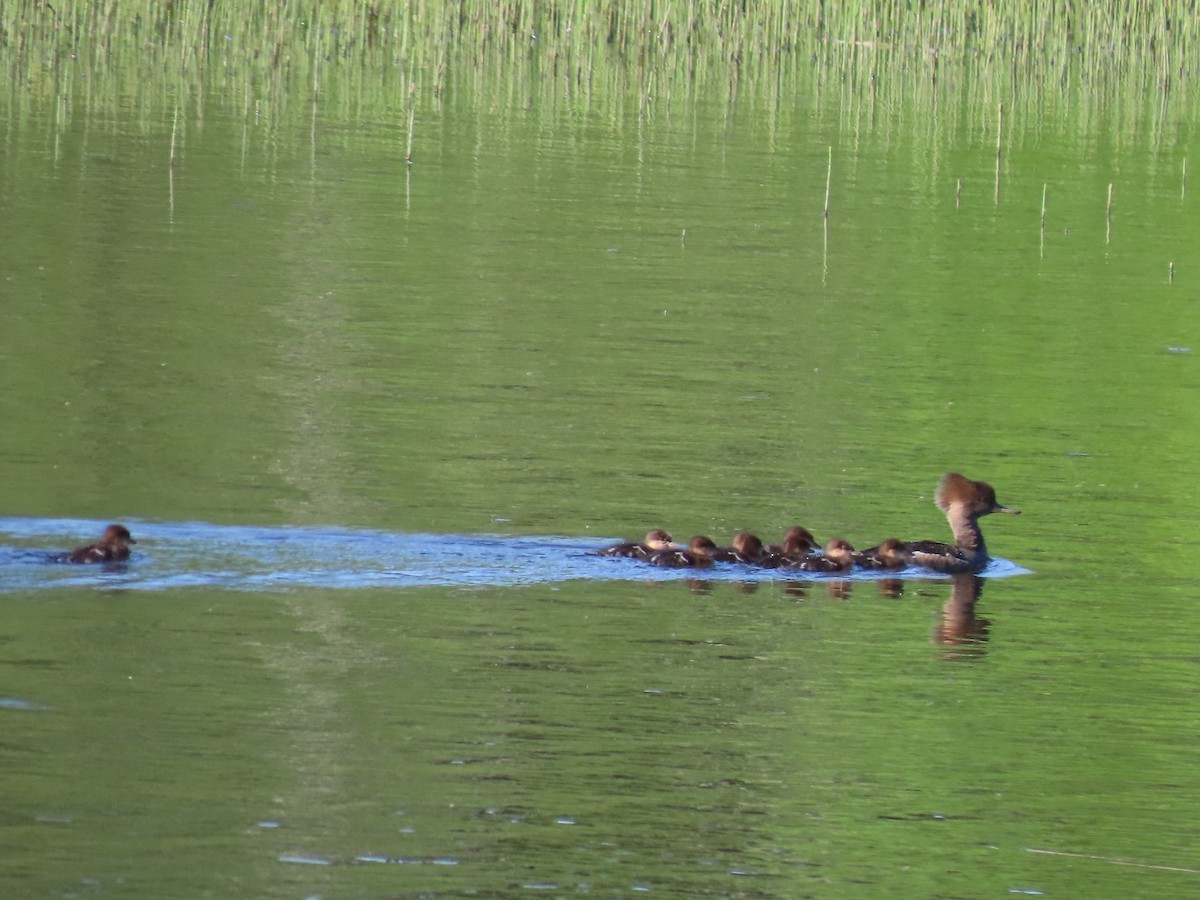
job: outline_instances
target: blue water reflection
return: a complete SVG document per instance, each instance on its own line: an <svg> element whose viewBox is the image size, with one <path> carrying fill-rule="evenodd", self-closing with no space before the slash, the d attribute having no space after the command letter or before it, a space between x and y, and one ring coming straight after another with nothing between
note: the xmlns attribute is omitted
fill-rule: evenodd
<svg viewBox="0 0 1200 900"><path fill-rule="evenodd" d="M639 561L595 556L592 552L616 540L569 537L390 533L317 527L261 527L125 521L138 541L130 562L105 566L74 566L61 563L62 551L95 538L107 523L87 520L0 518L0 592L84 586L146 590L157 590L193 586L222 587L235 590L274 590L298 587L353 588L424 586L488 587L584 580L693 580L700 576L706 581L862 581L931 576L918 568L899 573L858 572L833 576L723 564L703 570L657 568ZM1005 559L993 559L983 575L996 578L1028 572Z"/></svg>

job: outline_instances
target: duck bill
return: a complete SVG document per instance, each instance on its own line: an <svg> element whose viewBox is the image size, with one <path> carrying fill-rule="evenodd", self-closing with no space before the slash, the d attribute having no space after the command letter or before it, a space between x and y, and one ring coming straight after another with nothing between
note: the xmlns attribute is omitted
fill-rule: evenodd
<svg viewBox="0 0 1200 900"><path fill-rule="evenodd" d="M993 507L992 512L1019 515L1022 513L1019 509L1008 507L998 504Z"/></svg>

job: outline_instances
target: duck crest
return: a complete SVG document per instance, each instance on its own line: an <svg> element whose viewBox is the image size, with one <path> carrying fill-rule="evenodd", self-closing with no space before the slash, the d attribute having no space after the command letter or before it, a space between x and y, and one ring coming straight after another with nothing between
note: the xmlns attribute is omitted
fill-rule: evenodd
<svg viewBox="0 0 1200 900"><path fill-rule="evenodd" d="M995 512L1003 512L1018 513L1019 511L1004 506L998 502L994 488L986 482L970 480L956 472L947 472L939 481L935 496L935 503L942 512L948 513L951 507L958 505L967 507L972 515L980 516Z"/></svg>
<svg viewBox="0 0 1200 900"><path fill-rule="evenodd" d="M996 512L1018 514L1019 510L1004 506L997 501L995 491L988 483L970 480L956 472L947 472L939 481L935 496L936 505L945 514L954 536L954 543L950 545L922 541L907 544L914 563L923 567L949 573L982 570L990 559L978 521L980 517Z"/></svg>

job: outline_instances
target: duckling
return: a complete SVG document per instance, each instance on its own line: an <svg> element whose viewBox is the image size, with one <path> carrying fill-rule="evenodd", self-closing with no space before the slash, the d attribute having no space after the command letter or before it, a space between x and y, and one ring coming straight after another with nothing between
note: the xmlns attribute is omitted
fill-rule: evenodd
<svg viewBox="0 0 1200 900"><path fill-rule="evenodd" d="M69 563L84 564L125 561L130 557L129 544L137 543L125 526L118 524L110 524L105 530L98 542L78 547L67 554L66 559Z"/></svg>
<svg viewBox="0 0 1200 900"><path fill-rule="evenodd" d="M818 548L818 543L809 530L801 526L792 526L785 534L784 539L781 545L770 545L767 549L769 553L786 559L799 560Z"/></svg>
<svg viewBox="0 0 1200 900"><path fill-rule="evenodd" d="M768 553L760 538L752 533L740 532L734 536L731 548L719 548L713 556L716 561L750 564L755 564Z"/></svg>
<svg viewBox="0 0 1200 900"><path fill-rule="evenodd" d="M715 544L709 537L702 535L697 535L691 538L686 549L670 549L661 551L652 555L648 560L651 564L668 567L709 567L713 565L715 555L718 549Z"/></svg>
<svg viewBox="0 0 1200 900"><path fill-rule="evenodd" d="M875 547L868 548L854 553L854 563L862 568L895 571L907 567L911 561L911 553L904 543L895 538L888 538Z"/></svg>
<svg viewBox="0 0 1200 900"><path fill-rule="evenodd" d="M631 542L621 543L596 551L595 555L603 556L632 558L646 561L654 554L659 552L679 548L673 542L671 535L663 529L655 529L648 532L642 542Z"/></svg>
<svg viewBox="0 0 1200 900"><path fill-rule="evenodd" d="M848 541L841 539L832 539L825 546L823 554L807 556L797 561L787 564L785 568L810 572L821 572L830 573L851 571L854 561L854 548Z"/></svg>

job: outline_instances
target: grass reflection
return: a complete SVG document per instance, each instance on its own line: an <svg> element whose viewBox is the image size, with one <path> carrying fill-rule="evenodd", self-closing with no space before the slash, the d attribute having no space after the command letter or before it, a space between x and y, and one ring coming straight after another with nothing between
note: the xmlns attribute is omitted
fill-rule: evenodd
<svg viewBox="0 0 1200 900"><path fill-rule="evenodd" d="M159 122L182 110L200 117L209 95L241 108L247 121L264 124L320 106L338 118L394 122L409 158L420 159L422 119L415 111L437 109L448 100L480 106L588 110L616 119L645 118L657 107L715 97L761 109L772 132L797 97L837 98L860 127L886 117L897 104L915 104L930 129L954 128L966 122L992 130L1000 103L1011 104L1013 133L1039 125L1050 109L1073 110L1083 119L1117 117L1125 137L1154 133L1194 112L1194 92L1184 89L1197 60L1198 28L1194 18L1172 4L1131 3L1117 9L1101 4L908 4L883 0L829 6L822 2L718 4L492 4L471 0L456 5L330 2L313 5L227 4L51 4L24 0L0 8L0 31L12 83L24 86L8 100L18 110L29 101L65 102L64 119L81 103L92 111L134 107Z"/></svg>

